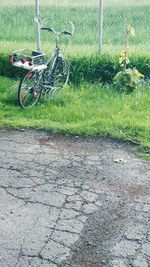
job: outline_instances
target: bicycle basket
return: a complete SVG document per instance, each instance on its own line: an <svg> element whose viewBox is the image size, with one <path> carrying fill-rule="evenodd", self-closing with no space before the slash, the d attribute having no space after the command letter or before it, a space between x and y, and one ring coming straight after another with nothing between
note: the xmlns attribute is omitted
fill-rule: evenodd
<svg viewBox="0 0 150 267"><path fill-rule="evenodd" d="M38 51L33 51L26 49L21 49L23 50L13 51L10 55L10 64L17 67L22 68L29 70L35 71L39 71L47 68L46 64L44 64L44 59L45 53Z"/></svg>

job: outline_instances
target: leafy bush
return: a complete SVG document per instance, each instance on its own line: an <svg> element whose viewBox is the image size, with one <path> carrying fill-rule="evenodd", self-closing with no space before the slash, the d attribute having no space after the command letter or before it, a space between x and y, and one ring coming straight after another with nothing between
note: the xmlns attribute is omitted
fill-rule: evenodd
<svg viewBox="0 0 150 267"><path fill-rule="evenodd" d="M118 72L115 76L113 80L114 85L121 90L127 93L131 92L139 87L140 82L142 77L144 77L144 75L139 72L135 67L131 68L132 67L128 68L127 66L130 62L128 56L128 35L131 34L132 36L136 36L135 35L134 29L129 25L128 27L126 24L126 31L125 42L125 46L124 50L121 54L119 60L120 65L121 67L121 71Z"/></svg>
<svg viewBox="0 0 150 267"><path fill-rule="evenodd" d="M117 73L113 80L114 84L118 89L122 90L127 93L131 92L136 89L138 89L139 83L140 85L141 78L143 75L135 68L130 68L123 70Z"/></svg>
<svg viewBox="0 0 150 267"><path fill-rule="evenodd" d="M117 61L117 57L115 56L103 55L95 54L95 55L83 57L74 57L70 58L71 66L71 81L76 84L80 83L81 81L85 80L89 82L98 82L111 83L115 74L116 74L119 69L119 65Z"/></svg>
<svg viewBox="0 0 150 267"><path fill-rule="evenodd" d="M114 76L119 72L120 66L119 62L118 61L118 56L107 55L103 55L95 54L96 55L81 57L70 57L69 60L71 64L71 70L70 81L73 83L78 84L82 81L84 80L90 82L98 82L98 81L106 83L112 83L113 81ZM8 54L1 53L0 56L0 76L6 76L12 78L19 78L24 75L25 71L25 70L17 68L12 67L9 63ZM150 57L146 56L132 55L130 57L130 63L128 64L129 68L136 68L146 77L150 77Z"/></svg>
<svg viewBox="0 0 150 267"><path fill-rule="evenodd" d="M12 78L17 78L22 76L23 74L24 76L25 70L17 68L18 67L13 67L9 62L9 55L4 53L0 53L0 76L4 76Z"/></svg>

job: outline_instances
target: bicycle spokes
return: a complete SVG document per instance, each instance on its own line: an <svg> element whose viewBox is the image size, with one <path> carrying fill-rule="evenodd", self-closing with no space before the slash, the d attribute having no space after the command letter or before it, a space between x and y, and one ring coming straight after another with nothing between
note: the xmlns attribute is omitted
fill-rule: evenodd
<svg viewBox="0 0 150 267"><path fill-rule="evenodd" d="M39 74L38 74L34 72L30 72L28 73L27 73L23 80L21 82L19 86L18 95L19 104L20 104L22 108L29 108L35 105L38 101L40 97L41 92L40 87L40 78Z"/></svg>
<svg viewBox="0 0 150 267"><path fill-rule="evenodd" d="M54 69L53 76L53 86L56 90L57 87L57 89L61 89L68 81L69 77L70 67L68 61L65 59L59 59L56 63L56 65Z"/></svg>

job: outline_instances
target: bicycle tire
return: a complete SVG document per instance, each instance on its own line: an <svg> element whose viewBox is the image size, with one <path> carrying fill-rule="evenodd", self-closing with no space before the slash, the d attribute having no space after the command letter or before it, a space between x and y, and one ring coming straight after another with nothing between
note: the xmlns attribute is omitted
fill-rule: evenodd
<svg viewBox="0 0 150 267"><path fill-rule="evenodd" d="M68 60L67 59L60 56L58 56L56 60L56 61L52 74L52 85L54 90L59 90L63 88L63 86L67 84L69 80L70 70L70 65Z"/></svg>
<svg viewBox="0 0 150 267"><path fill-rule="evenodd" d="M48 100L48 101L53 99L56 93L62 89L64 85L68 83L69 79L70 71L70 66L69 61L61 56L57 56L57 57L55 60L54 66L52 70L50 66L50 68L49 70L45 70L43 73L43 83L45 84L45 88L49 88L44 90L43 90L42 94L43 92L42 99L44 94L44 100Z"/></svg>
<svg viewBox="0 0 150 267"><path fill-rule="evenodd" d="M41 93L38 82L38 79L39 73L34 71L29 71L23 78L20 82L18 90L18 100L20 107L24 109L25 108L30 108L34 106L39 101Z"/></svg>

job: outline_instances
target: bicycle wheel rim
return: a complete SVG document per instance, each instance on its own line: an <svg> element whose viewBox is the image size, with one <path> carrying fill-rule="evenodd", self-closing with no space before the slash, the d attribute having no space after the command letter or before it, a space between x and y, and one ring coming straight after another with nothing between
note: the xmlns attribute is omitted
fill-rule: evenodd
<svg viewBox="0 0 150 267"><path fill-rule="evenodd" d="M21 108L30 108L34 106L38 101L40 97L40 92L38 84L38 73L34 72L28 72L25 76L21 81L19 86L18 95L19 105L20 103Z"/></svg>
<svg viewBox="0 0 150 267"><path fill-rule="evenodd" d="M64 58L58 57L56 61L56 62L52 76L52 81L53 91L55 91L59 90L63 88L63 86L67 84L69 80L70 70L70 65L68 60Z"/></svg>

